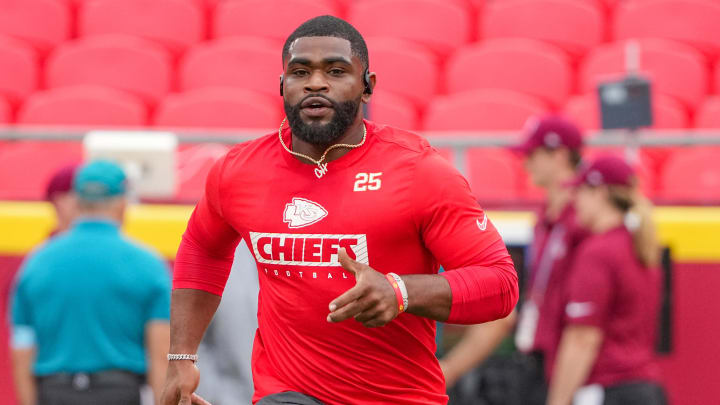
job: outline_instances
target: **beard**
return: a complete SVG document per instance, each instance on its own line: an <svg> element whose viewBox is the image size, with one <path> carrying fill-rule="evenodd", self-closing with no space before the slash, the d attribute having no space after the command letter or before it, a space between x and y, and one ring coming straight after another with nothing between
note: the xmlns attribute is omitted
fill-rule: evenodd
<svg viewBox="0 0 720 405"><path fill-rule="evenodd" d="M344 134L356 118L361 102L361 98L340 103L321 95L309 95L293 106L285 100L284 105L285 112L293 135L306 142L316 146L327 147L332 144ZM302 102L309 97L321 97L331 103L334 112L330 121L325 124L305 123L300 116Z"/></svg>

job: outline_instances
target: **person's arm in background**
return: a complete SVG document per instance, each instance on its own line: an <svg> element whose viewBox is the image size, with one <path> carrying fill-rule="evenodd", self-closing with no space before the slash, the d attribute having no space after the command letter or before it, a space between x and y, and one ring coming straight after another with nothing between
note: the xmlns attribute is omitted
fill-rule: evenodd
<svg viewBox="0 0 720 405"><path fill-rule="evenodd" d="M215 163L207 178L205 194L194 210L176 256L171 303L170 326L170 354L195 354L206 330L217 308L232 265L234 251L241 238L223 217L220 200L220 186L225 157ZM166 381L160 405L173 405L208 404L193 392L197 389L200 376L197 368L190 360L178 360L169 362Z"/></svg>
<svg viewBox="0 0 720 405"><path fill-rule="evenodd" d="M12 348L13 376L15 384L16 394L20 405L35 405L37 401L36 385L33 373L33 366L35 358L35 350L33 346L26 348Z"/></svg>
<svg viewBox="0 0 720 405"><path fill-rule="evenodd" d="M472 325L465 330L459 342L439 361L444 374L446 382L446 386L450 388L466 373L482 363L493 353L500 344L511 332L516 322L516 311L513 311L508 317L482 324Z"/></svg>
<svg viewBox="0 0 720 405"><path fill-rule="evenodd" d="M576 325L566 327L563 332L560 344L556 363L551 381L547 405L571 405L575 393L586 381L596 360L603 338L603 332L599 327Z"/></svg>
<svg viewBox="0 0 720 405"><path fill-rule="evenodd" d="M613 285L611 271L611 266L607 264L607 253L587 244L580 247L569 276L567 288L567 297L565 309L565 324L552 377L550 380L547 405L570 405L577 389L584 385L590 375L602 345L603 337L603 326L609 322L608 311L613 298Z"/></svg>
<svg viewBox="0 0 720 405"><path fill-rule="evenodd" d="M429 152L419 158L412 189L414 201L413 217L425 245L436 259L447 271L441 274L416 274L402 275L408 294L408 313L449 323L472 324L492 321L508 316L516 305L518 297L517 275L511 258L500 236L473 196L465 179L446 160L436 153ZM348 258L342 250L339 255L342 267L355 275L356 285L331 302L328 322L340 322L352 317L369 327L384 326L398 315L398 308L394 303L394 292L381 272Z"/></svg>
<svg viewBox="0 0 720 405"><path fill-rule="evenodd" d="M35 331L31 324L31 304L26 295L25 278L29 267L32 263L31 257L18 272L19 276L12 299L12 337L12 359L14 384L19 405L35 405L37 401L37 389L34 374L34 365L36 354L36 342Z"/></svg>
<svg viewBox="0 0 720 405"><path fill-rule="evenodd" d="M170 327L168 321L152 321L147 323L145 329L145 342L148 361L147 382L152 389L155 402L159 404L168 364L167 356L169 348L170 334Z"/></svg>

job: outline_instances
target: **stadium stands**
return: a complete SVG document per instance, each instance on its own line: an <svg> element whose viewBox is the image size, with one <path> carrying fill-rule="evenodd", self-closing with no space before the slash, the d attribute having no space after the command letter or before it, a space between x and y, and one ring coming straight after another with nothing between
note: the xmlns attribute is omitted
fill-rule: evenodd
<svg viewBox="0 0 720 405"><path fill-rule="evenodd" d="M10 103L4 98L0 96L0 124L6 124L11 122L12 116L12 111Z"/></svg>
<svg viewBox="0 0 720 405"><path fill-rule="evenodd" d="M520 170L517 160L508 150L494 148L468 149L468 170L467 177L471 188L478 199L484 202L510 202L518 199L521 194L521 186L518 175Z"/></svg>
<svg viewBox="0 0 720 405"><path fill-rule="evenodd" d="M40 200L44 199L45 187L50 176L59 169L70 164L75 164L82 161L82 145L77 142L53 142L52 147L48 147L48 142L32 141L6 143L2 148L2 166L13 170L0 170L0 199L13 199Z"/></svg>
<svg viewBox="0 0 720 405"><path fill-rule="evenodd" d="M709 128L720 129L720 95L706 99L704 103L698 110L695 121L695 127L700 128Z"/></svg>
<svg viewBox="0 0 720 405"><path fill-rule="evenodd" d="M279 96L279 76L283 73L280 57L280 45L275 42L260 38L250 37L232 37L201 43L190 49L180 63L178 75L181 90L186 90L204 87L229 86L261 92L274 96Z"/></svg>
<svg viewBox="0 0 720 405"><path fill-rule="evenodd" d="M139 38L128 36L100 36L80 39L60 45L48 59L45 73L46 85L51 88L86 84L108 86L137 95L149 102L155 102L169 90L171 82L171 63L166 51L154 44Z"/></svg>
<svg viewBox="0 0 720 405"><path fill-rule="evenodd" d="M0 0L0 34L12 36L25 41L40 51L44 53L68 38L71 32L71 15L69 9L58 0Z"/></svg>
<svg viewBox="0 0 720 405"><path fill-rule="evenodd" d="M448 63L446 75L447 89L450 93L478 89L501 89L518 91L544 100L553 106L562 105L572 88L572 72L566 57L562 52L552 46L542 42L524 39L501 39L488 41L459 49Z"/></svg>
<svg viewBox="0 0 720 405"><path fill-rule="evenodd" d="M392 92L410 100L418 106L425 106L438 91L440 73L438 63L434 55L422 46L405 40L383 37L367 38L369 51L370 69L378 74L377 88Z"/></svg>
<svg viewBox="0 0 720 405"><path fill-rule="evenodd" d="M4 96L12 100L19 101L31 93L38 86L39 72L38 59L35 52L32 48L20 41L7 37L0 36L0 75L0 95Z"/></svg>
<svg viewBox="0 0 720 405"><path fill-rule="evenodd" d="M163 0L96 0L85 1L80 10L78 21L78 29L80 36L87 36L113 34L123 34L134 35L158 42L173 51L180 51L203 38L205 31L205 19L203 14L192 1Z"/></svg>
<svg viewBox="0 0 720 405"><path fill-rule="evenodd" d="M333 2L329 1L301 0L234 0L230 1L219 2L214 14L214 24L212 33L214 37L241 36L258 36L272 39L283 42L291 32L304 21L319 15L338 15L338 10ZM272 48L277 56L279 52L279 48Z"/></svg>
<svg viewBox="0 0 720 405"><path fill-rule="evenodd" d="M572 56L581 56L590 49L601 42L604 37L604 18L600 9L590 1L568 0L515 0L511 1L492 1L483 12L480 36L484 38L528 38L542 40L558 46L566 51Z"/></svg>
<svg viewBox="0 0 720 405"><path fill-rule="evenodd" d="M616 39L643 38L661 38L681 41L691 45L707 54L716 55L720 50L720 2L709 0L643 0L639 1L624 1L619 3L615 13L613 29L613 34Z"/></svg>
<svg viewBox="0 0 720 405"><path fill-rule="evenodd" d="M713 0L286 0L0 0L0 122L22 125L125 126L147 125L202 128L274 128L282 115L281 100L277 97L278 77L282 71L279 55L284 38L297 24L314 15L329 14L345 17L359 28L369 44L371 70L378 74L378 85L368 110L373 120L403 128L433 131L487 131L478 135L520 130L528 116L560 111L576 119L585 130L600 127L595 87L599 81L625 72L626 39L635 38L640 48L640 72L653 80L655 129L720 128L720 4ZM652 149L650 162L658 174L678 150ZM530 188L523 170L516 173L517 196L530 200L537 200L537 191Z"/></svg>
<svg viewBox="0 0 720 405"><path fill-rule="evenodd" d="M404 129L415 130L419 128L418 114L416 108L410 101L390 92L380 90L373 92L372 103L369 107L369 118L380 123Z"/></svg>
<svg viewBox="0 0 720 405"><path fill-rule="evenodd" d="M432 101L425 114L423 128L424 130L517 130L521 128L529 117L544 114L547 110L546 106L540 101L530 96L507 90L476 90L436 98Z"/></svg>
<svg viewBox="0 0 720 405"><path fill-rule="evenodd" d="M18 122L27 125L49 125L62 126L105 127L120 126L124 127L137 126L143 126L148 124L146 107L135 97L122 91L104 87L94 86L70 86L35 93L27 99L18 114Z"/></svg>
<svg viewBox="0 0 720 405"><path fill-rule="evenodd" d="M347 18L365 37L395 37L418 42L429 47L433 51L440 55L447 55L470 39L470 22L471 18L463 7L453 2L438 0L366 0L353 3L348 12Z"/></svg>
<svg viewBox="0 0 720 405"><path fill-rule="evenodd" d="M697 106L709 91L709 84L707 64L699 52L684 44L663 40L637 40L640 51L639 59L640 63L640 73L652 80L654 90L675 97L689 107ZM626 72L626 42L617 42L598 47L590 53L581 66L579 74L580 87L582 91L590 91L596 87L597 83L611 77L615 77Z"/></svg>
<svg viewBox="0 0 720 405"><path fill-rule="evenodd" d="M651 128L660 129L679 129L688 127L690 122L687 111L683 105L671 97L660 94L654 94L652 102L653 104L653 114L654 124ZM564 114L575 121L582 128L588 130L595 130L600 128L600 115L598 101L598 96L596 92L592 92L581 96L575 96L569 100L564 109Z"/></svg>
<svg viewBox="0 0 720 405"><path fill-rule="evenodd" d="M662 174L660 192L660 197L669 201L712 203L720 200L720 158L720 149L707 147L687 150L674 154L666 163Z"/></svg>
<svg viewBox="0 0 720 405"><path fill-rule="evenodd" d="M266 95L247 90L240 90L232 88L213 88L209 87L189 91L184 93L169 95L161 102L157 109L154 120L155 126L168 127L225 128L252 128L265 129L278 126L283 116L281 112L281 104L278 98L271 98Z"/></svg>

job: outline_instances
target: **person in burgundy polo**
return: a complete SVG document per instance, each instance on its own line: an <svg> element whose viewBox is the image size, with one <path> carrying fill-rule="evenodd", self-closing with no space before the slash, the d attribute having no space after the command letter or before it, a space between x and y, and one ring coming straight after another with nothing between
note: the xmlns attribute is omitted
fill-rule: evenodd
<svg viewBox="0 0 720 405"><path fill-rule="evenodd" d="M614 157L604 157L594 162L571 183L576 187L575 207L578 222L592 233L579 247L569 274L567 289L563 301L562 336L551 380L547 405L666 405L665 394L659 382L659 370L655 362L654 349L661 291L660 252L651 215L652 206L638 190L633 169L621 159Z"/></svg>
<svg viewBox="0 0 720 405"><path fill-rule="evenodd" d="M571 122L559 116L547 116L539 119L531 119L526 125L524 142L512 148L525 158L525 166L533 183L545 191L546 199L539 212L527 263L526 286L523 299L518 311L505 319L471 327L456 346L440 361L448 387L452 387L464 374L485 360L516 326L515 339L520 354L517 359L519 365L508 382L501 387L501 401L506 404L544 405L546 398L546 382L559 340L560 322L562 318L562 291L573 252L586 233L575 225L575 215L572 203L572 191L565 184L574 178L581 163L581 153L583 142L581 131ZM488 377L488 381L480 384L489 388L477 394L492 403L487 393L495 389L488 386L496 384L497 379ZM478 398L467 398L468 403L478 404Z"/></svg>

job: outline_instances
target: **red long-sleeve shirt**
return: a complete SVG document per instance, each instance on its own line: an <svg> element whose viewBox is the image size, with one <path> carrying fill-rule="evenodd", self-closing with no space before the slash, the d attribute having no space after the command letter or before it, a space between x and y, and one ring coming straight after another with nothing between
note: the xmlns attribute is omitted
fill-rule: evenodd
<svg viewBox="0 0 720 405"><path fill-rule="evenodd" d="M351 256L383 273L412 274L436 274L442 264L454 297L449 322L476 323L507 316L517 301L517 279L512 262L497 231L481 209L463 177L422 138L413 134L366 121L367 137L366 143L327 165L327 173L321 178L315 177L316 166L302 163L282 148L277 133L236 146L212 168L207 181L206 194L195 209L177 255L173 288L191 288L221 294L230 269L235 246L243 237L257 261L260 287L257 331L253 353L254 401L273 393L290 390L311 395L328 404L446 404L444 379L435 356L435 322L406 312L384 327L367 329L353 319L336 324L327 323L328 303L354 285L354 277L339 266L337 255L339 248L347 248ZM284 143L290 145L290 129L283 130Z"/></svg>

